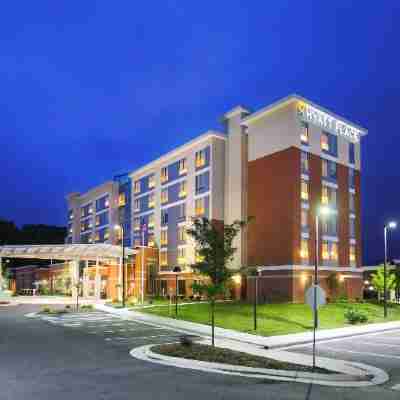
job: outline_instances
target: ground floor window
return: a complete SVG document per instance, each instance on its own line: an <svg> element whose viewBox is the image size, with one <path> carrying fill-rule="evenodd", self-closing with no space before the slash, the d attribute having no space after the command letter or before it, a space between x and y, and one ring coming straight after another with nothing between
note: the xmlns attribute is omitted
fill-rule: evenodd
<svg viewBox="0 0 400 400"><path fill-rule="evenodd" d="M181 296L186 296L186 281L184 280L178 280L178 295Z"/></svg>

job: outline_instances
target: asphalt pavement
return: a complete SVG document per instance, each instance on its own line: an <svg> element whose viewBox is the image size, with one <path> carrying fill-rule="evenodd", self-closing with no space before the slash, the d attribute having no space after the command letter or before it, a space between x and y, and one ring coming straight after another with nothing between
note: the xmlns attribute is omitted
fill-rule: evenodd
<svg viewBox="0 0 400 400"><path fill-rule="evenodd" d="M325 387L304 384L272 382L180 369L149 363L132 358L128 353L132 348L151 343L164 343L176 340L180 334L172 330L132 321L123 320L106 313L98 312L82 314L69 314L62 317L27 318L25 314L39 310L38 306L21 305L0 308L0 400L39 400L53 399L60 400L143 399L206 400L217 399L288 399L292 400L369 399L399 399L400 392L395 390L390 385L353 389ZM400 357L378 361L387 364L396 379L400 374L396 367L400 362ZM376 357L372 357L370 364L378 366ZM308 352L308 348L289 350ZM342 354L335 353L335 358L342 358ZM392 354L400 354L395 347ZM354 357L350 353L344 356Z"/></svg>

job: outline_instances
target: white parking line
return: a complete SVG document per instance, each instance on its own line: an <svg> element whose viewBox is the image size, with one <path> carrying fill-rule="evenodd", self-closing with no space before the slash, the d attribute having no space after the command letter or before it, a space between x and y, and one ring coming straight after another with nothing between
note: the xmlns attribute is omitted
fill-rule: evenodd
<svg viewBox="0 0 400 400"><path fill-rule="evenodd" d="M377 342L363 341L357 341L357 344L363 344L371 346L383 347L400 348L400 344L395 344L381 343Z"/></svg>
<svg viewBox="0 0 400 400"><path fill-rule="evenodd" d="M400 359L400 356L388 355L386 355L375 353L358 351L350 350L339 348L334 348L327 346L323 345L319 347L321 347L329 351L342 353L343 352L354 354L360 354L366 356L376 357L387 358L396 359Z"/></svg>

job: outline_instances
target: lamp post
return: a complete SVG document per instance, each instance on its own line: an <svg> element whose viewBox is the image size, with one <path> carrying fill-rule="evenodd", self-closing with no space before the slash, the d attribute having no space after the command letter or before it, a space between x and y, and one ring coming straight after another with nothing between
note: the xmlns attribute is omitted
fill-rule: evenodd
<svg viewBox="0 0 400 400"><path fill-rule="evenodd" d="M116 225L114 230L120 230L121 232L121 237L122 257L122 303L122 307L125 308L125 280L126 282L125 273L125 257L124 238L124 229L122 225Z"/></svg>
<svg viewBox="0 0 400 400"><path fill-rule="evenodd" d="M175 313L176 319L178 316L178 274L181 272L181 268L179 266L175 266L173 269L173 271L175 274L176 291L175 296Z"/></svg>
<svg viewBox="0 0 400 400"><path fill-rule="evenodd" d="M393 221L390 222L384 226L384 318L387 318L388 313L387 306L387 233L388 229L394 229L397 227L397 223Z"/></svg>

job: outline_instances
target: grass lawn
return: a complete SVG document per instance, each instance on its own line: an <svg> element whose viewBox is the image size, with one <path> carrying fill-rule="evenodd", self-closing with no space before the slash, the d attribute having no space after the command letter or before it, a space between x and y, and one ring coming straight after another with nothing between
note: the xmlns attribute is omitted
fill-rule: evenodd
<svg viewBox="0 0 400 400"><path fill-rule="evenodd" d="M300 304L267 304L258 306L258 313L257 334L268 336L303 332L312 329L312 311L308 305ZM384 322L382 305L371 303L331 303L320 308L319 316L321 329L335 328L347 326L344 316L346 309L354 307L367 314L369 323ZM253 329L253 305L235 302L233 303L217 303L215 316L216 326L251 333L255 333ZM210 321L209 307L207 303L178 306L179 319L206 324ZM140 310L141 312L169 317L169 307L153 307ZM394 305L389 308L389 315L386 321L400 320L400 305ZM171 312L173 318L175 310L172 306Z"/></svg>

